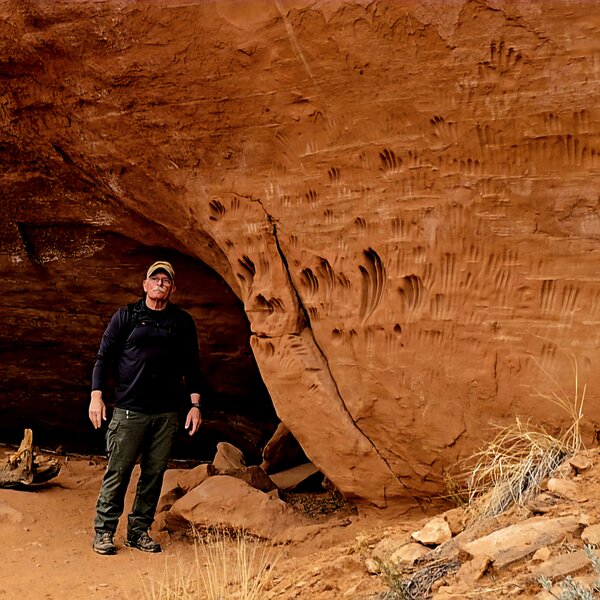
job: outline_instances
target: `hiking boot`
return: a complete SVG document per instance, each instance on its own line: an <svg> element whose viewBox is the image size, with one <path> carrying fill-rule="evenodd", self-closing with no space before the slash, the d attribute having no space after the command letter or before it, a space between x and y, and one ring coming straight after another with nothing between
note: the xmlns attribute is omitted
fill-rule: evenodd
<svg viewBox="0 0 600 600"><path fill-rule="evenodd" d="M110 532L97 532L94 539L93 544L93 550L98 553L104 555L109 555L114 554L118 551L113 541L113 534Z"/></svg>
<svg viewBox="0 0 600 600"><path fill-rule="evenodd" d="M160 544L151 539L149 535L145 532L133 535L129 534L125 542L125 546L138 549L145 552L158 553L162 551Z"/></svg>

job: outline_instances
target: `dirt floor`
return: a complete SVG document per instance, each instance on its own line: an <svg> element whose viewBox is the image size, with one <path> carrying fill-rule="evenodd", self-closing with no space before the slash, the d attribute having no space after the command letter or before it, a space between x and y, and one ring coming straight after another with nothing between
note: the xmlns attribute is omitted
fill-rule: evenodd
<svg viewBox="0 0 600 600"><path fill-rule="evenodd" d="M94 507L104 467L103 458L61 457L63 465L58 477L34 490L0 489L0 565L0 598L12 599L19 598L47 600L77 599L128 600L149 599L152 582L165 581L165 569L172 571L196 563L194 544L182 537L176 538L165 532L153 532L155 538L163 544L163 554L147 554L124 547L125 523L121 523L115 539L120 551L115 556L99 556L91 548ZM386 589L381 577L367 574L363 549L365 540L379 538L387 526L410 528L423 514L404 515L400 526L397 513L358 514L347 505L337 502L328 494L306 493L287 498L298 510L311 517L311 524L291 533L291 541L276 547L277 561L273 570L273 582L268 598L308 598L322 600L342 598L373 598ZM130 486L126 508L131 505L133 494ZM0 458L13 450L0 448Z"/></svg>

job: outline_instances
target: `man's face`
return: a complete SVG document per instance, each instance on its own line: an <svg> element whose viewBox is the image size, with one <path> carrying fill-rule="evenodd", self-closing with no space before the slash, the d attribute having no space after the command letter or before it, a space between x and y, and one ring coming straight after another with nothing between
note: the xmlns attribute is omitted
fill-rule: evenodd
<svg viewBox="0 0 600 600"><path fill-rule="evenodd" d="M168 273L164 271L160 270L155 272L152 276L144 280L143 284L143 288L146 293L147 297L153 300L159 301L168 299L175 289L175 286Z"/></svg>

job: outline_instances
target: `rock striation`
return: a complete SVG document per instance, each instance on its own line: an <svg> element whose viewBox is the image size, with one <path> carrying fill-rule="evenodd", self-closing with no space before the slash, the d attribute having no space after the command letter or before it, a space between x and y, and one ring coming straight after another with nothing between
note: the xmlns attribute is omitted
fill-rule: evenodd
<svg viewBox="0 0 600 600"><path fill-rule="evenodd" d="M214 0L124 2L11 0L0 4L0 195L0 273L3 279L1 428L5 437L23 429L23 421L85 442L86 385L98 337L113 308L136 294L144 266L159 257L171 258L183 275L180 299L202 322L201 342L214 391L207 445L229 439L249 456L260 451L280 420L290 430L311 462L346 496L378 505L442 490L444 472L481 443L489 424L524 416L557 429L568 419L552 401L553 393L580 402L584 382L592 395L599 389L598 346L600 311L598 182L600 178L599 100L600 16L590 1L516 2L507 0L279 1ZM591 439L600 419L588 397L584 435Z"/></svg>

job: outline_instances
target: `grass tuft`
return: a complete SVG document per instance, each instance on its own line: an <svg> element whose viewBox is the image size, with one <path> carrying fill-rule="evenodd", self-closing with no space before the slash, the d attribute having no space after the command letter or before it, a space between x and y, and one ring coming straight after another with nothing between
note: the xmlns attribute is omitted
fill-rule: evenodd
<svg viewBox="0 0 600 600"><path fill-rule="evenodd" d="M273 546L242 531L236 531L216 529L201 534L194 531L194 549L195 561L190 565L179 560L172 566L165 561L165 568L161 579L144 582L144 596L146 600L262 600L273 584L273 569L281 553Z"/></svg>
<svg viewBox="0 0 600 600"><path fill-rule="evenodd" d="M581 424L586 387L580 390L577 363L573 356L569 355L574 376L574 390L572 395L568 394L544 368L537 364L559 390L550 394L537 393L541 398L563 410L568 417L569 425L559 436L552 435L539 426L532 426L529 421L524 424L518 417L514 424L499 428L495 437L484 448L468 459L469 467L464 471L468 500L468 510L472 520L498 515L513 505L522 506L539 491L541 482L553 473L565 459L582 450Z"/></svg>

